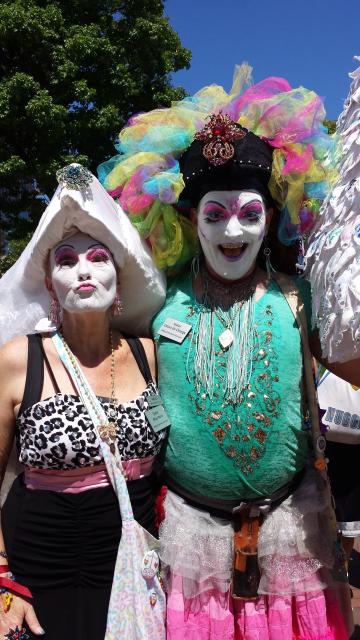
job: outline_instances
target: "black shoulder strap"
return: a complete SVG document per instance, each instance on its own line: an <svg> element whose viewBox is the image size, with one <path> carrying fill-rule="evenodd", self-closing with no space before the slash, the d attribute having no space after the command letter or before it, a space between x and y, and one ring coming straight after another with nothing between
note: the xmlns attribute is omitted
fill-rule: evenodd
<svg viewBox="0 0 360 640"><path fill-rule="evenodd" d="M31 334L27 336L28 340L28 356L26 378L23 398L20 406L18 416L26 410L26 409L35 404L40 400L42 392L44 380L44 360L56 394L61 393L43 346L42 336L39 334Z"/></svg>
<svg viewBox="0 0 360 640"><path fill-rule="evenodd" d="M40 341L40 345L43 359L44 359L50 379L51 379L55 392L56 394L60 393L60 389L57 382L54 374L44 348L43 344L43 340L41 339Z"/></svg>
<svg viewBox="0 0 360 640"><path fill-rule="evenodd" d="M128 336L124 337L124 338L128 344L141 373L147 384L153 381L152 375L150 369L147 357L143 346L141 342L138 338Z"/></svg>
<svg viewBox="0 0 360 640"><path fill-rule="evenodd" d="M19 415L31 406L40 400L43 386L44 377L43 356L42 358L41 346L42 340L40 335L36 334L27 335L28 341L28 352L27 369L25 385L23 398L19 410Z"/></svg>

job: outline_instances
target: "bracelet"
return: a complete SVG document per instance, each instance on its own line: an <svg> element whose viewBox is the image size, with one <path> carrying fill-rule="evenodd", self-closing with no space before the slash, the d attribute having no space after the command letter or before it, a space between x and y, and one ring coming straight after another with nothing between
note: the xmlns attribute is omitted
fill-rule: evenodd
<svg viewBox="0 0 360 640"><path fill-rule="evenodd" d="M29 589L25 586L21 585L14 580L14 577L10 578L6 577L0 577L0 588L3 587L6 591L10 591L14 594L31 599L32 595Z"/></svg>
<svg viewBox="0 0 360 640"><path fill-rule="evenodd" d="M0 552L0 557L2 557L6 559L8 558L8 553L7 555L6 551L2 550Z"/></svg>
<svg viewBox="0 0 360 640"><path fill-rule="evenodd" d="M6 564L2 565L0 565L0 574L3 573L5 573L9 572L9 566Z"/></svg>

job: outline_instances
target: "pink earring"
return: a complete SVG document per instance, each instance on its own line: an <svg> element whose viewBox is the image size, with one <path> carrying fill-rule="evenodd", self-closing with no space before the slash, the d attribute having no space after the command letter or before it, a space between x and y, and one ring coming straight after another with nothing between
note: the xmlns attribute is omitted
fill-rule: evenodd
<svg viewBox="0 0 360 640"><path fill-rule="evenodd" d="M59 327L60 325L60 307L59 303L56 299L52 299L50 305L49 313L48 315L48 319L53 326Z"/></svg>
<svg viewBox="0 0 360 640"><path fill-rule="evenodd" d="M112 316L120 316L123 308L121 300L119 294L117 293L114 300L112 307Z"/></svg>

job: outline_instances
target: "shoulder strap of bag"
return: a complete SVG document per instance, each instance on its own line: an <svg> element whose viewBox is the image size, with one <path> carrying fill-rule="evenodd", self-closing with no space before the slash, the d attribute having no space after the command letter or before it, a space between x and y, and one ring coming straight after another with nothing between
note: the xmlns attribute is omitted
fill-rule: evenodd
<svg viewBox="0 0 360 640"><path fill-rule="evenodd" d="M304 374L308 407L311 419L311 429L315 455L316 459L324 459L325 440L320 431L318 404L312 368L312 357L309 346L306 315L304 304L299 291L294 282L291 278L280 273L276 272L273 275L289 306L294 316L300 332L302 346Z"/></svg>
<svg viewBox="0 0 360 640"><path fill-rule="evenodd" d="M134 520L133 512L118 448L115 443L115 453L112 454L108 443L102 439L99 432L99 428L107 425L108 419L103 408L88 382L86 377L80 366L76 361L72 362L57 331L52 337L53 344L60 358L78 390L81 399L93 423L95 429L106 466L108 474L118 498L119 502L122 520Z"/></svg>

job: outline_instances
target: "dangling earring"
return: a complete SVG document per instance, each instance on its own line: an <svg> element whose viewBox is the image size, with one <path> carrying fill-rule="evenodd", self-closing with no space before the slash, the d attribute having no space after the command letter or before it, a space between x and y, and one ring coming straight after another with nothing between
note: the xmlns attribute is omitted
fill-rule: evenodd
<svg viewBox="0 0 360 640"><path fill-rule="evenodd" d="M112 307L112 315L113 317L121 315L123 308L121 300L119 294L117 293L114 300Z"/></svg>
<svg viewBox="0 0 360 640"><path fill-rule="evenodd" d="M267 243L267 236L265 236L264 241L264 248L263 252L265 257L266 269L269 280L271 277L272 273L276 272L271 263L270 256L271 254L271 250Z"/></svg>
<svg viewBox="0 0 360 640"><path fill-rule="evenodd" d="M304 273L306 266L305 255L305 251L303 237L301 236L300 235L297 241L298 245L298 253L297 262L295 266L296 267L296 271L298 275L302 275Z"/></svg>
<svg viewBox="0 0 360 640"><path fill-rule="evenodd" d="M200 252L200 245L198 245L198 247L194 256L191 263L191 275L193 280L195 280L199 274L200 268L200 261L201 257Z"/></svg>
<svg viewBox="0 0 360 640"><path fill-rule="evenodd" d="M50 305L48 317L49 322L54 326L58 328L59 327L61 323L60 312L60 307L59 303L56 299L52 298Z"/></svg>

